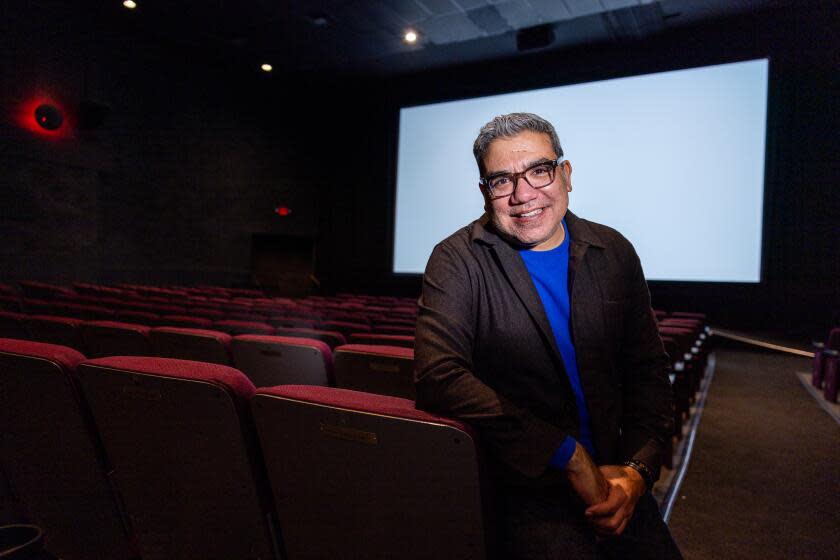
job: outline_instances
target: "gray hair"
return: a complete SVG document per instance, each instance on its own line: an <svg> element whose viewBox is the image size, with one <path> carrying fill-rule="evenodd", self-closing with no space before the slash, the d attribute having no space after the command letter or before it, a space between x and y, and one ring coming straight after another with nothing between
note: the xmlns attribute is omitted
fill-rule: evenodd
<svg viewBox="0 0 840 560"><path fill-rule="evenodd" d="M480 175L484 176L485 170L483 160L492 142L497 139L511 137L525 131L548 134L557 157L563 157L563 151L557 134L551 123L536 114L530 113L512 113L504 115L497 116L482 127L474 143L473 150L474 156L478 165Z"/></svg>

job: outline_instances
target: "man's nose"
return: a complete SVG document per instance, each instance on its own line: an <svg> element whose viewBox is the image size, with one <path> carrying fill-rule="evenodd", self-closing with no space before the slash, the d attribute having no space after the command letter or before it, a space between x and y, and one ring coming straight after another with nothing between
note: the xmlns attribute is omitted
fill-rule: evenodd
<svg viewBox="0 0 840 560"><path fill-rule="evenodd" d="M537 189L533 188L524 177L516 177L512 197L513 202L519 204L528 202L537 197Z"/></svg>

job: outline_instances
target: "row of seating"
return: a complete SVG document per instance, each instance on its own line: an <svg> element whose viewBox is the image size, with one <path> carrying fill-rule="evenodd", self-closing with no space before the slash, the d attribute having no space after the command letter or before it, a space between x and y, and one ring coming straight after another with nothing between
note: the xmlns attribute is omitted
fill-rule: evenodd
<svg viewBox="0 0 840 560"><path fill-rule="evenodd" d="M386 296L363 296L346 294L335 296L311 296L299 299L276 297L221 297L215 292L204 292L202 296L190 288L172 289L130 286L117 287L76 284L71 288L35 282L22 282L20 291L8 285L0 285L0 304L18 305L28 303L34 306L51 302L84 305L115 310L122 309L156 313L165 315L189 311L194 315L207 316L211 318L239 318L235 316L225 317L226 314L260 315L264 317L302 312L307 316L313 314L318 317L350 313L364 321L368 318L391 316L395 318L412 318L416 313L416 303L413 298L398 298Z"/></svg>
<svg viewBox="0 0 840 560"><path fill-rule="evenodd" d="M354 333L370 333L400 336L413 336L416 310L416 303L410 300L353 296L331 298L313 297L294 301L287 298L238 298L232 301L221 298L180 294L177 299L126 292L117 297L112 292L121 289L109 287L96 287L97 295L86 293L94 286L78 284L73 288L83 293L60 286L29 282L21 282L24 292L35 290L33 294L47 299L34 299L12 295L13 288L6 286L0 294L0 308L7 312L43 316L60 316L90 321L95 320L154 326L172 326L218 330L234 335L241 334L286 335L289 329L309 329L339 333L347 340ZM334 347L342 342L333 337L319 336ZM7 315L4 322L12 322L15 316ZM170 290L165 293L172 298L175 292ZM21 337L27 334L19 331L14 336Z"/></svg>
<svg viewBox="0 0 840 560"><path fill-rule="evenodd" d="M840 373L838 369L840 365L840 326L830 329L825 342L817 341L813 343L814 353L811 382L814 387L823 390L823 396L826 401L833 403L838 403L838 389L840 389Z"/></svg>
<svg viewBox="0 0 840 560"><path fill-rule="evenodd" d="M334 386L414 399L412 376L413 354L413 338L365 333L351 336L351 344L345 344L341 333L305 330L288 333L292 336L258 335L233 335L218 331L173 327L155 327L96 321L87 322L70 319L39 316L23 318L22 324L29 327L28 336L15 336L13 328L2 328L8 314L0 313L0 337L34 340L71 347L93 358L112 356L152 356L199 361L238 367L258 388L282 384L298 384Z"/></svg>
<svg viewBox="0 0 840 560"><path fill-rule="evenodd" d="M680 380L683 380L689 388L695 384L695 381L689 382L690 376L684 372L688 371L691 372L693 367L699 368L699 372L697 379L702 375L702 367L699 366L705 362L705 357L708 351L708 344L705 343L708 335L708 330L704 325L703 319L699 317L681 317L677 316L663 317L660 321L660 329L664 329L666 343L672 347L669 350L672 356L681 357L675 352L683 351L682 360L678 359L674 361L674 370L671 375L676 387ZM145 396L146 400L154 402L161 399L158 389L152 388L149 392L142 382L145 376L163 375L163 377L170 377L175 374L165 372L162 374L158 370L157 374L149 373L142 370L138 364L150 358L111 358L111 360L117 360L117 366L128 369L122 374L130 379L134 385L128 385L128 381L114 389L114 391L121 391L124 393L135 393L141 400ZM348 441L354 441L358 444L365 441L370 442L376 439L368 433L361 433L353 430L345 431L339 428L348 426L347 422L343 415L343 406L339 404L334 404L332 409L321 401L314 403L319 407L319 411L323 412L322 409L333 410L335 423L334 427L325 426L323 422L318 423L320 431L318 437L329 437L330 434L340 439L348 439ZM335 549L330 551L324 551L327 549L316 549L314 554L308 555L308 547L301 544L301 549L288 557L292 558L297 557L310 557L314 558L323 557L323 554L334 556L351 557L388 557L391 555L383 553L370 555L366 552L361 552L355 555L351 549L350 554L342 554ZM287 530L283 522L283 514L281 513L280 496L288 497L296 494L291 489L284 492L277 493L277 489L273 487L273 480L272 482L273 497L276 504L263 505L263 513L266 511L272 511L272 507L276 507L280 520L280 524L283 528L282 535L285 540ZM277 520L269 514L266 518L265 524L269 529L269 535L278 535L276 526ZM127 427L123 426L118 432L124 435L123 430L127 431L131 435L130 439L135 442L143 442L145 437L141 434L132 434L131 430ZM306 491L299 494L304 498L313 492L317 492L321 484L325 484L324 480L316 483L310 482L313 486L309 487ZM147 553L143 555L144 558L149 557L167 557L166 554L173 554L170 548L168 552L164 553L159 550L151 552L152 556ZM334 500L338 499L339 501L349 499L345 496L331 494L328 496L322 494L318 498L327 501L327 497ZM309 529L310 530L318 517L314 512L307 509L305 513L312 516L308 518L310 522ZM287 425L299 431L301 428L298 422L295 418L291 418L287 421ZM251 408L255 409L259 400L258 396L265 391L262 389L253 393L256 395L251 402ZM204 435L205 439L211 436L215 429L212 425L207 429L203 429L198 432ZM368 399L369 398L379 398L372 395L358 394L353 396L345 392L344 397L352 396L352 398ZM391 457L387 459L401 466L404 466L404 457L400 458ZM129 516L125 521L126 525L130 527L136 527L134 516ZM304 448L311 443L312 434L311 433L300 442ZM330 392L341 390L325 388L321 394L322 400L328 397ZM112 411L114 415L118 415L122 409L129 410L123 405L117 406L115 405ZM88 397L83 391L79 393L80 397L79 400L83 402L87 402L93 397ZM330 492L335 492L340 493L347 490L340 485L331 488ZM158 367L164 367L164 369L171 367L163 362L172 362L172 360L158 360ZM314 387L298 387L302 391L320 391L322 390ZM161 538L160 534L154 533L145 537L147 541L151 538L153 543L155 538ZM372 392L388 392L388 389L372 388L365 389ZM473 554L470 552L463 556L457 556L466 558L477 557L481 557L481 554ZM255 480L259 480L262 476L258 469L254 469L254 476ZM286 467L296 472L301 466L296 464ZM265 465L269 465L269 454L266 452L263 460ZM353 477L349 475L342 480L349 484L352 482ZM106 404L110 401L110 397L101 397L105 403L100 406L111 406ZM311 532L312 538L321 538L321 533ZM313 469L317 470L316 466L321 463L314 463L309 466L309 470ZM341 463L342 459L334 457L332 459L333 463ZM407 440L401 443L403 446L410 445L412 440ZM110 458L106 460L106 473L114 469L109 467L107 462ZM392 516L396 516L400 513L392 510L388 512ZM413 411L413 406L408 400L408 404L402 403L403 406L408 406ZM240 401L239 405L235 403L234 408L242 409L243 407ZM361 507L357 501L351 504L354 508ZM109 374L112 374L111 368L106 368L102 370ZM172 483L166 482L165 486L169 488L175 487ZM150 438L159 440L160 436L145 436ZM154 525L155 518L151 522L146 519L145 523ZM169 453L172 454L173 446L168 446ZM161 450L162 456L168 456L165 450ZM407 378L410 380L410 367L409 365ZM382 511L382 506L377 506L377 512ZM98 423L95 419L90 421L96 426ZM172 507L172 504L163 504L163 507ZM188 539L190 535L182 535L183 539ZM395 487L389 487L388 491L393 492ZM205 557L224 557L224 555L218 556L211 555ZM297 521L293 519L289 522L293 525ZM382 495L383 499L387 498L387 492ZM279 441L280 435L276 433L275 437ZM286 551L289 552L289 546L286 542ZM358 515L359 510L355 508L354 513ZM166 426L160 426L160 430L164 430ZM251 435L244 439L254 439ZM125 443L124 446L131 446L131 443ZM485 535L478 540L483 542ZM127 509L131 510L128 506L128 500L126 500ZM129 360L129 362L120 362L120 360ZM209 364L205 364L209 367L217 367ZM377 373L383 373L381 367ZM150 405L154 411L156 405ZM215 466L213 468L214 472L219 467ZM249 557L264 557L266 556L246 556ZM0 397L4 391L0 389ZM389 503L393 503L393 500L389 498ZM666 329L676 329L670 332ZM376 371L376 369L367 368L372 371ZM177 546L187 546L182 543ZM173 557L180 557L177 553ZM174 457L179 457L179 455L171 455ZM274 350L269 350L270 355ZM402 411L407 414L407 409ZM242 372L236 372L241 376ZM339 429L333 429L336 425ZM229 557L241 557L235 555ZM365 414L371 415L370 411ZM2 368L0 368L0 375L2 372ZM177 493L174 495L185 495ZM264 495L261 499L265 501ZM155 556L158 551L160 555ZM693 399L693 392L690 398ZM100 433L99 437L104 438ZM184 449L191 449L188 446ZM693 336L688 336L689 332ZM408 359L410 364L410 358L406 356ZM195 362L185 362L189 364ZM377 378L381 380L383 376ZM200 426L194 428L198 430ZM325 431L330 433L325 435ZM332 464L336 468L340 467ZM355 499L360 499L358 495ZM136 528L132 530L136 533ZM173 539L170 535L169 540ZM680 414L681 419L684 416ZM375 471L380 473L384 471ZM470 545L474 547L479 545ZM237 336L232 339L236 340ZM679 436L680 432L675 435ZM426 550L422 548L418 550ZM401 556L405 556L404 552ZM434 554L426 554L427 556ZM140 362L135 361L140 359ZM681 367L680 362L683 362ZM258 420L254 419L255 423ZM689 331L687 333L682 331ZM375 415L380 413L373 413ZM307 506L300 506L305 508ZM157 546L153 544L152 547ZM66 556L71 558L73 556ZM668 339L671 339L669 343ZM351 406L350 410L353 410Z"/></svg>
<svg viewBox="0 0 840 560"><path fill-rule="evenodd" d="M671 444L682 439L684 423L688 420L705 372L711 347L711 331L704 314L689 312L668 312L656 310L658 327L666 352L670 356L671 370L669 374L674 393L674 437ZM671 448L665 453L665 465L672 468L673 454Z"/></svg>
<svg viewBox="0 0 840 560"><path fill-rule="evenodd" d="M409 347L413 346L414 327L404 327L392 328L381 326L374 330L366 325L327 321L316 324L318 328L304 327L272 326L260 323L230 320L197 322L188 317L171 316L166 320L149 323L89 320L55 315L28 314L5 311L0 311L0 337L30 339L67 345L85 352L85 341L99 331L116 330L132 331L137 342L133 349L145 356L145 341L151 326L178 327L217 331L233 336L243 334L294 336L304 336L321 340L332 348L348 342L389 344ZM126 332L125 338L130 340L133 336ZM96 352L97 348L89 348L89 352Z"/></svg>
<svg viewBox="0 0 840 560"><path fill-rule="evenodd" d="M209 308L188 308L141 302L123 302L121 307L113 302L77 302L36 300L8 298L0 301L3 311L23 313L34 315L48 315L72 317L87 320L112 320L150 325L183 326L205 328L221 322L231 328L263 329L266 333L276 327L328 328L334 330L360 332L373 330L394 334L413 334L415 319L413 313L399 312L338 311L326 309L283 308L263 309L262 314L255 311L237 311Z"/></svg>
<svg viewBox="0 0 840 560"><path fill-rule="evenodd" d="M411 400L327 387L292 385L257 388L242 371L218 364L149 357L114 357L89 360L71 348L29 341L0 339L0 467L11 486L21 517L44 528L48 550L64 559L115 558L171 559L370 558L483 558L491 550L478 448L472 430L457 422L416 410Z"/></svg>

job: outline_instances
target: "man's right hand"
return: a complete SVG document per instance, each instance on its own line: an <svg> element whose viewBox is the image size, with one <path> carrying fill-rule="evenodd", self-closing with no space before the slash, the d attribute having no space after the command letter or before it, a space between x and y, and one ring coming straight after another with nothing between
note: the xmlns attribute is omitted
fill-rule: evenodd
<svg viewBox="0 0 840 560"><path fill-rule="evenodd" d="M609 486L606 479L599 468L595 464L588 452L580 443L576 443L575 451L566 466L565 470L567 478L573 489L587 506L598 504L606 500L609 493Z"/></svg>

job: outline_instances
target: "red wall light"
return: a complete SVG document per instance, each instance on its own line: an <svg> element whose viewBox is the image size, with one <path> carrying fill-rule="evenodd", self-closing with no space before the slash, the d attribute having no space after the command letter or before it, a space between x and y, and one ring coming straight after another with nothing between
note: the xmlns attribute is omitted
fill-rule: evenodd
<svg viewBox="0 0 840 560"><path fill-rule="evenodd" d="M47 96L39 95L26 100L17 107L16 121L21 128L40 136L55 139L71 138L73 134L73 122L71 117L60 103Z"/></svg>
<svg viewBox="0 0 840 560"><path fill-rule="evenodd" d="M41 104L34 110L34 116L38 125L45 130L53 131L57 130L62 126L64 119L60 110L53 105L47 104Z"/></svg>
<svg viewBox="0 0 840 560"><path fill-rule="evenodd" d="M282 217L285 217L291 215L291 209L287 208L289 207L281 206L274 209L275 213Z"/></svg>

